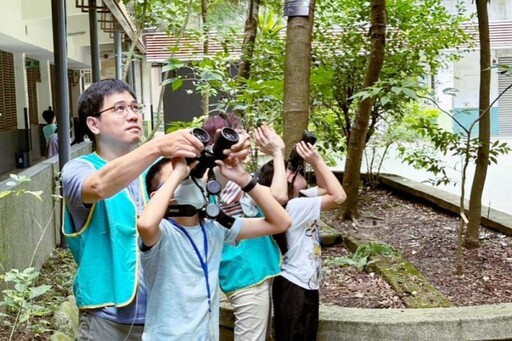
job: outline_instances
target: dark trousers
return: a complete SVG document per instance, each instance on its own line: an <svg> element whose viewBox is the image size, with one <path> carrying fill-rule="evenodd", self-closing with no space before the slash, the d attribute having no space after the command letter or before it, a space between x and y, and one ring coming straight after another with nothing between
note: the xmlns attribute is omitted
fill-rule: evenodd
<svg viewBox="0 0 512 341"><path fill-rule="evenodd" d="M279 276L274 278L272 290L274 309L274 317L275 337L276 341L295 341L300 340L309 341L316 340L319 320L319 294L318 290L307 290L294 284L283 277Z"/></svg>

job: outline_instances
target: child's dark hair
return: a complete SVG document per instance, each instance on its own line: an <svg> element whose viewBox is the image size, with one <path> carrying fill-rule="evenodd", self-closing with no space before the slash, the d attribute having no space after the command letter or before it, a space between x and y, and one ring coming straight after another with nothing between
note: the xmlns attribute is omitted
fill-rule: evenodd
<svg viewBox="0 0 512 341"><path fill-rule="evenodd" d="M47 124L51 124L53 121L56 115L54 111L50 110L45 110L44 112L43 110L42 116L45 121Z"/></svg>
<svg viewBox="0 0 512 341"><path fill-rule="evenodd" d="M263 165L260 169L257 174L258 179L258 183L264 186L269 187L271 186L274 174L274 165L273 160L270 160L270 161ZM287 190L288 198L292 198L293 196L293 182L289 183L288 182ZM286 169L288 161L284 161L285 170Z"/></svg>
<svg viewBox="0 0 512 341"><path fill-rule="evenodd" d="M148 195L157 190L160 184L160 180L158 176L160 173L164 165L168 164L172 160L168 158L162 158L151 166L146 174L145 180L146 186L146 190Z"/></svg>

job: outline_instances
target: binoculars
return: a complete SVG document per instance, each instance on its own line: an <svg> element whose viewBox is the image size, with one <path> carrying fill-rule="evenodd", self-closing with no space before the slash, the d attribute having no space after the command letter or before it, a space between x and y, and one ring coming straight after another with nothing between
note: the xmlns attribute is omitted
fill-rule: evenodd
<svg viewBox="0 0 512 341"><path fill-rule="evenodd" d="M200 128L196 128L192 129L191 134L193 135L201 141L205 147L199 158L186 160L190 163L197 160L200 161L195 168L191 171L191 176L198 178L202 177L207 169L211 169L216 166L215 161L224 159L227 157L222 153L226 149L230 149L232 145L236 144L239 140L238 134L234 129L227 127L221 129L221 133L216 136L213 146L209 146L210 136L206 131Z"/></svg>
<svg viewBox="0 0 512 341"><path fill-rule="evenodd" d="M300 171L298 172L304 173L304 161L299 155L296 150L296 147L294 147L291 152L288 161L288 169L295 173L295 172ZM307 130L305 130L302 137L301 141L307 142L313 145L315 144L317 139L315 135Z"/></svg>

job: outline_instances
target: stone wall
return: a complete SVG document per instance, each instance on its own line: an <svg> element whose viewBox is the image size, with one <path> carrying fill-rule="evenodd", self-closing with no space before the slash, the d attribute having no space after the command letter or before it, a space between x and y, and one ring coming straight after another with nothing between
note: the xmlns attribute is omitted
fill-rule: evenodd
<svg viewBox="0 0 512 341"><path fill-rule="evenodd" d="M17 174L19 176L24 175L32 180L13 187L6 184L11 180L6 180L0 183L0 192L21 188L27 191L42 191L41 200L31 194L17 195L10 195L0 199L0 273L16 268L21 270L31 266L38 268L44 263L50 254L60 242L61 210L62 201L52 195L60 195L60 183L55 180L59 172L58 157L53 157L37 164ZM91 142L85 142L72 147L72 158L91 152Z"/></svg>

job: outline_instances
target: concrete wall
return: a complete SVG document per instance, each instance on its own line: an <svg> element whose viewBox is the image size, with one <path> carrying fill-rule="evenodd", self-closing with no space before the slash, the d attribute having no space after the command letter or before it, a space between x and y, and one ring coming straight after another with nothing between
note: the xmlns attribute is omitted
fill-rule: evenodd
<svg viewBox="0 0 512 341"><path fill-rule="evenodd" d="M23 175L30 178L30 182L24 183L15 187L7 185L9 179L0 183L0 192L20 188L30 191L43 191L41 201L29 194L19 196L11 195L0 199L0 273L13 268L22 269L32 266L39 268L60 242L61 207L62 202L55 199L51 194L59 194L59 184L54 180L59 170L58 157L56 156L42 162L19 173L18 176ZM72 147L72 158L91 152L91 145L89 141Z"/></svg>
<svg viewBox="0 0 512 341"><path fill-rule="evenodd" d="M8 132L0 132L0 160L2 160L0 163L0 174L7 172L11 170L16 169L15 159L14 155L18 150L18 137L17 130L12 130Z"/></svg>

